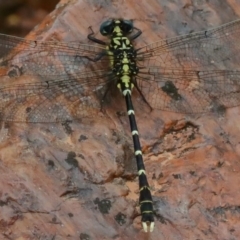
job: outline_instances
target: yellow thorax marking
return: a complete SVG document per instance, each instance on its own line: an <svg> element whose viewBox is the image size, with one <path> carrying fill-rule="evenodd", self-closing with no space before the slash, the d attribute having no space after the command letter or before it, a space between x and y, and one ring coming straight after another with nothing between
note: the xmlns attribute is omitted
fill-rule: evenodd
<svg viewBox="0 0 240 240"><path fill-rule="evenodd" d="M129 65L125 64L124 64L122 69L123 69L124 74L125 73L129 73Z"/></svg>
<svg viewBox="0 0 240 240"><path fill-rule="evenodd" d="M115 49L119 47L117 46L122 46L118 49L129 49L131 47L131 43L127 37L120 37L122 36L113 38L114 46Z"/></svg>
<svg viewBox="0 0 240 240"><path fill-rule="evenodd" d="M126 42L127 45L131 45L131 43L127 37L123 37L123 38Z"/></svg>
<svg viewBox="0 0 240 240"><path fill-rule="evenodd" d="M113 41L115 45L121 45L121 42L118 40L122 39L120 37L116 37L112 39L114 40Z"/></svg>
<svg viewBox="0 0 240 240"><path fill-rule="evenodd" d="M124 54L122 61L123 64L128 64L129 62L129 60L127 56L127 53L124 51L123 55Z"/></svg>
<svg viewBox="0 0 240 240"><path fill-rule="evenodd" d="M121 78L122 83L124 83L125 87L128 88L129 88L130 78L128 75L123 75Z"/></svg>
<svg viewBox="0 0 240 240"><path fill-rule="evenodd" d="M112 31L117 33L121 32L121 30L119 26L115 26L114 30Z"/></svg>
<svg viewBox="0 0 240 240"><path fill-rule="evenodd" d="M114 32L115 32L117 36L122 36L122 31L119 26L116 26L113 31Z"/></svg>
<svg viewBox="0 0 240 240"><path fill-rule="evenodd" d="M117 85L117 88L121 89L121 84L119 82Z"/></svg>

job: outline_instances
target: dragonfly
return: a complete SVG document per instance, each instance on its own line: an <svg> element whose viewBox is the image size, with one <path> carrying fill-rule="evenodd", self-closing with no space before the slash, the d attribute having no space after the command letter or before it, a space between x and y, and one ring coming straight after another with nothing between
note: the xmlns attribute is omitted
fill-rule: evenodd
<svg viewBox="0 0 240 240"><path fill-rule="evenodd" d="M101 24L100 31L104 40L95 38L93 28L87 37L93 44L87 44L77 41L73 42L43 41L31 40L0 34L0 120L10 122L42 123L47 122L63 122L86 117L92 117L102 109L102 102L113 88L118 88L125 98L132 136L139 180L139 200L144 232L154 230L154 212L151 191L147 179L132 99L132 91L136 91L147 105L152 109L189 114L210 112L240 105L240 70L237 65L240 59L240 45L238 39L240 32L240 19L224 25L207 30L158 41L138 48L134 48L134 42L141 37L142 31L133 25L133 21L121 19L109 19Z"/></svg>

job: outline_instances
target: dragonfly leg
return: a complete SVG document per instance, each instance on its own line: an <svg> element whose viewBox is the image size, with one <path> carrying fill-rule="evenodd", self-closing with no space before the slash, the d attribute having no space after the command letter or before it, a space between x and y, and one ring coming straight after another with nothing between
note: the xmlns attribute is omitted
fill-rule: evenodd
<svg viewBox="0 0 240 240"><path fill-rule="evenodd" d="M94 42L102 45L106 45L106 43L104 41L97 39L92 35L94 35L94 31L93 31L92 27L89 27L90 31L91 31L89 35L88 33L88 39ZM92 58L88 56L80 56L87 59L93 62L95 62L99 61L103 57L107 55L107 52L105 51L100 52L95 58Z"/></svg>
<svg viewBox="0 0 240 240"><path fill-rule="evenodd" d="M103 111L103 107L105 100L110 88L111 88L112 84L112 82L110 82L110 83L107 87L105 91L103 97L102 95L101 104L101 111Z"/></svg>
<svg viewBox="0 0 240 240"><path fill-rule="evenodd" d="M133 78L133 83L135 87L141 96L144 102L147 104L151 111L153 110L153 109L146 99L142 92L137 83L136 78Z"/></svg>
<svg viewBox="0 0 240 240"><path fill-rule="evenodd" d="M132 28L138 31L133 35L128 38L131 40L133 40L139 37L142 33L143 32L139 29L135 27Z"/></svg>
<svg viewBox="0 0 240 240"><path fill-rule="evenodd" d="M100 53L94 58L92 58L88 56L81 56L81 58L85 58L93 62L96 62L102 59L102 57L106 56L108 54L104 51Z"/></svg>
<svg viewBox="0 0 240 240"><path fill-rule="evenodd" d="M88 39L96 43L103 45L107 45L108 44L103 41L98 39L93 36L95 34L91 26L90 25L89 29L91 32L92 33L88 34Z"/></svg>

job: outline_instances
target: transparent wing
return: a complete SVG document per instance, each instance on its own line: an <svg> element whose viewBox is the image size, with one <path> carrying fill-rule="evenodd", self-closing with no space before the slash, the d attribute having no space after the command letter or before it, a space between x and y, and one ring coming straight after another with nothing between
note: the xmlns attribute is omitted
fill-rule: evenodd
<svg viewBox="0 0 240 240"><path fill-rule="evenodd" d="M63 43L50 41L50 42L33 41L0 34L0 119L6 121L52 122L69 120L73 118L79 118L89 115L94 115L94 109L100 108L99 97L103 95L109 82L115 79L109 69L109 61L103 48L99 48L94 45L86 45L75 42ZM225 107L239 106L239 71L232 69L237 69L235 63L239 62L239 49L238 38L240 26L239 20L211 30L177 37L148 45L138 50L137 61L141 72L137 77L137 82L145 97L153 108L171 111L189 113L204 112Z"/></svg>
<svg viewBox="0 0 240 240"><path fill-rule="evenodd" d="M220 67L226 69L234 68L236 63L240 61L240 44L239 40L240 30L240 20L231 22L222 26L205 31L194 33L164 40L148 45L138 50L138 57L139 63L147 67L150 66L157 66L162 69L170 68L173 69L192 69L203 70L207 67L209 69L215 69Z"/></svg>
<svg viewBox="0 0 240 240"><path fill-rule="evenodd" d="M146 99L153 108L158 109L177 112L190 113L208 112L218 108L236 106L240 104L240 99L239 95L240 89L240 70L237 65L240 61L240 44L238 39L240 34L240 20L232 22L210 30L176 37L151 44L139 49L138 54L138 62L139 66L143 67L137 79L138 84Z"/></svg>
<svg viewBox="0 0 240 240"><path fill-rule="evenodd" d="M10 77L18 77L21 75L38 75L44 78L48 78L52 80L58 79L58 77L68 77L69 74L79 75L83 71L97 70L107 68L108 58L100 58L100 60L95 62L89 60L94 60L105 53L105 49L92 45L81 44L77 42L70 42L66 43L51 41L40 41L28 40L11 36L0 34L0 64L1 76L7 75Z"/></svg>
<svg viewBox="0 0 240 240"><path fill-rule="evenodd" d="M91 45L80 44L75 42L63 43L50 41L46 42L28 40L0 34L0 119L4 121L50 122L70 120L74 118L80 118L89 115L93 115L95 110L100 108L99 96L103 95L108 82L112 79L107 57L104 54L104 49ZM96 62L91 60L98 58Z"/></svg>
<svg viewBox="0 0 240 240"><path fill-rule="evenodd" d="M152 108L168 111L187 113L200 113L220 110L224 108L237 106L240 102L240 71L214 70L205 71L177 70L161 70L153 67L148 69L148 74L146 75L140 74L137 80L139 86L148 102Z"/></svg>

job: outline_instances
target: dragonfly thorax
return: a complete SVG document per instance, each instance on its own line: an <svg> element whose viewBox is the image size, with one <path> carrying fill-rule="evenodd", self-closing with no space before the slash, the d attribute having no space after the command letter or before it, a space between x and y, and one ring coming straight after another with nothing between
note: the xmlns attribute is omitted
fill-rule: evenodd
<svg viewBox="0 0 240 240"><path fill-rule="evenodd" d="M130 26L122 20L111 21L106 23L107 27L107 30L105 30L105 35L108 29L112 33L110 37L111 40L109 45L107 47L107 51L110 59L110 63L113 73L117 79L117 85L119 89L123 92L127 89L131 90L134 85L132 80L134 76L138 75L138 68L136 64L136 51L131 43L130 39L127 36L132 30L131 24ZM110 36L110 33L106 34Z"/></svg>

